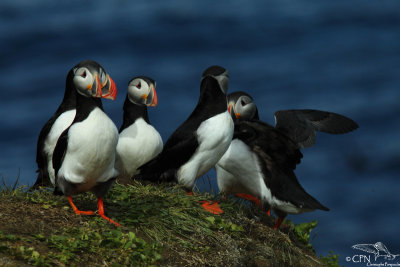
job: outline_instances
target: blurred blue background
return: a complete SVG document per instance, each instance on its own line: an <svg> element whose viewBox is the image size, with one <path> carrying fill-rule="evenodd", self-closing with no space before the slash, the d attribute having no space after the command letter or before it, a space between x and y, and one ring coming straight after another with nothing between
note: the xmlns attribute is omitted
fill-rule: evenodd
<svg viewBox="0 0 400 267"><path fill-rule="evenodd" d="M223 66L230 71L230 91L245 90L254 97L263 120L273 124L273 112L280 109L311 108L336 112L351 117L361 126L356 132L338 136L319 133L315 147L303 149L304 159L295 171L301 183L308 192L329 208L330 212L319 211L288 217L296 222L319 220L312 242L318 254L328 254L329 249L340 254L341 264L346 264L345 257L359 253L351 249L353 244L383 242L394 255L400 253L399 223L400 119L400 2L396 0L370 1L357 0L315 1L306 0L242 1L173 1L59 1L1 0L0 5L0 177L11 185L19 175L21 183L32 184L36 178L35 154L37 138L41 128L56 110L63 96L66 74L78 62L85 59L94 59L104 66L119 87L117 101L103 101L105 109L119 128L122 121L122 108L128 81L136 75L148 75L156 80L159 106L149 110L151 123L158 129L164 140L186 119L197 103L201 74L206 67L216 64Z"/></svg>

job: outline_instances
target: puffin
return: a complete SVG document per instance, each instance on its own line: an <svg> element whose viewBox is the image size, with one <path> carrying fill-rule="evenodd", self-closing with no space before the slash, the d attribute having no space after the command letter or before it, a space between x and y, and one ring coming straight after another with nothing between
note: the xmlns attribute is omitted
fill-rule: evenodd
<svg viewBox="0 0 400 267"><path fill-rule="evenodd" d="M126 97L123 108L123 123L119 130L119 137L116 152L116 158L115 167L119 173L118 181L128 182L137 172L138 168L159 154L162 150L163 146L163 142L161 137L157 130L151 125L148 116L147 107L157 107L156 82L151 78L144 76L139 76L132 79L129 83Z"/></svg>
<svg viewBox="0 0 400 267"><path fill-rule="evenodd" d="M330 210L305 191L299 182L294 172L296 165L300 163L303 156L300 149L314 145L317 131L335 134L343 134L357 129L358 125L351 119L336 113L324 111L307 109L291 110L283 110L275 112L275 127L259 120L258 110L251 96L245 92L239 91L228 95L228 109L235 124L233 139L227 151L216 165L217 182L220 192L245 195L249 196L265 210L271 209L278 215L278 219L273 228L278 229L287 214L296 214L313 211L317 209L326 211Z"/></svg>
<svg viewBox="0 0 400 267"><path fill-rule="evenodd" d="M50 186L55 184L55 174L52 161L53 152L58 139L63 131L70 126L75 117L76 111L76 91L73 86L72 82L74 74L74 69L76 66L70 70L67 75L64 96L61 103L56 111L50 119L45 124L41 130L38 139L37 146L36 161L38 168L37 172L38 174L36 181L31 188L32 189L42 186Z"/></svg>
<svg viewBox="0 0 400 267"><path fill-rule="evenodd" d="M104 214L103 198L114 182L118 174L114 167L117 143L118 141L118 131L115 125L109 117L104 113L101 100L100 98L110 99L115 100L117 92L116 86L114 82L101 65L94 61L86 60L74 67L67 83L73 88L70 89L76 91L76 115L71 125L65 130L61 134L57 142L53 153L52 162L55 173L55 183L54 194L67 196L68 201L76 214L93 215L94 211L82 211L77 208L72 200L72 196L78 194L90 191L94 193L98 199L98 214L111 223L119 226L119 224L113 221Z"/></svg>
<svg viewBox="0 0 400 267"><path fill-rule="evenodd" d="M153 159L139 168L139 172L134 178L152 181L165 182L176 182L184 187L189 194L191 193L197 178L203 175L212 168L213 168L229 147L233 136L234 124L232 118L227 109L227 98L226 94L228 89L229 77L228 71L224 68L220 66L211 66L202 73L199 101L190 116L179 126L167 140L161 153ZM209 207L203 204L204 208L212 213L222 213L216 202Z"/></svg>

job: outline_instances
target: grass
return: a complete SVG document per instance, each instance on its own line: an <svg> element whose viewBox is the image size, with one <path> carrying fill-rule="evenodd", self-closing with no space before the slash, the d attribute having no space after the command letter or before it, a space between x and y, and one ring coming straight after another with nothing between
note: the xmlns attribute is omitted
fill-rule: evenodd
<svg viewBox="0 0 400 267"><path fill-rule="evenodd" d="M65 197L54 196L49 188L27 193L26 188L14 186L10 188L4 187L0 194L0 215L3 219L0 228L0 265L19 266L29 265L40 266L81 266L85 265L106 266L170 266L180 265L213 266L241 266L245 265L262 266L334 266L322 263L308 243L311 230L317 223L294 226L278 231L271 229L275 219L268 216L252 206L246 205L236 199L228 199L220 203L224 213L220 215L213 215L203 210L199 204L199 200L212 199L211 195L197 193L193 196L189 196L178 186L157 185L134 182L129 185L115 184L105 198L105 211L108 216L124 226L118 228L108 223L98 216L79 216L74 214ZM96 210L96 199L92 194L88 193L74 197L75 204L82 210Z"/></svg>
<svg viewBox="0 0 400 267"><path fill-rule="evenodd" d="M339 263L339 255L334 253L333 251L329 251L328 255L326 256L320 256L321 262L322 262L328 267L341 267L341 265Z"/></svg>

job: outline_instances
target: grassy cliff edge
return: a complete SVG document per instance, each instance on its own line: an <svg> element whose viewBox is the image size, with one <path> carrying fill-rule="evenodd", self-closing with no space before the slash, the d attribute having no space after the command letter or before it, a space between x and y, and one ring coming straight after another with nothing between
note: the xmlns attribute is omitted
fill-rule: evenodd
<svg viewBox="0 0 400 267"><path fill-rule="evenodd" d="M177 186L153 185L135 182L130 185L116 184L105 198L105 210L107 215L123 225L120 229L108 223L98 216L80 216L74 214L65 197L54 196L50 190L44 189L33 192L26 192L23 188L11 189L4 188L0 193L0 266L127 266L131 265L138 266L264 266L333 266L332 259L319 259L308 242L310 231L317 223L286 227L279 231L271 229L274 219L233 199L222 200L220 204L225 212L221 215L213 215L203 210L199 204L200 200L211 199L210 195L198 194L189 196ZM92 194L88 193L74 197L75 204L82 210L96 210L96 199Z"/></svg>

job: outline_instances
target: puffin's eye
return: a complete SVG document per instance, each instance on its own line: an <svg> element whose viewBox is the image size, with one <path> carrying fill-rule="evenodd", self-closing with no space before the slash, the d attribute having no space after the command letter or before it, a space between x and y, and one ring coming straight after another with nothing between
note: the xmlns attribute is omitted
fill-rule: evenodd
<svg viewBox="0 0 400 267"><path fill-rule="evenodd" d="M81 77L86 78L87 74L86 75L86 71L82 71L84 72L81 74Z"/></svg>
<svg viewBox="0 0 400 267"><path fill-rule="evenodd" d="M246 104L244 100L241 100L241 105L244 106L247 104L247 102Z"/></svg>
<svg viewBox="0 0 400 267"><path fill-rule="evenodd" d="M141 82L139 81L138 85L135 86L139 89L141 89Z"/></svg>

